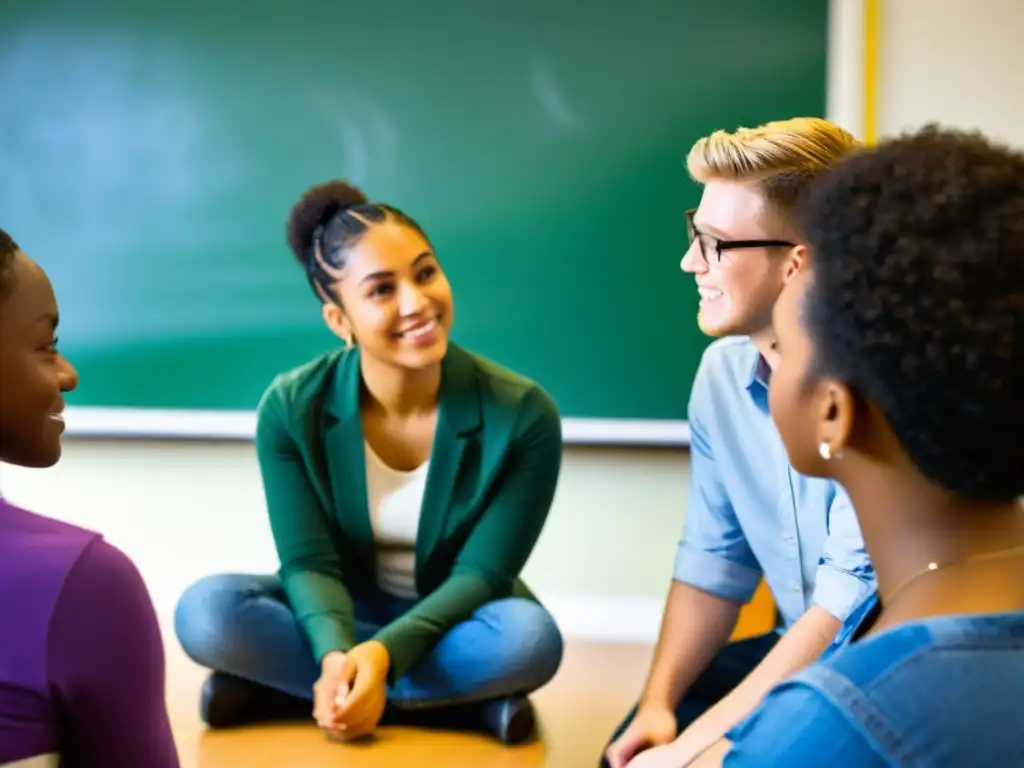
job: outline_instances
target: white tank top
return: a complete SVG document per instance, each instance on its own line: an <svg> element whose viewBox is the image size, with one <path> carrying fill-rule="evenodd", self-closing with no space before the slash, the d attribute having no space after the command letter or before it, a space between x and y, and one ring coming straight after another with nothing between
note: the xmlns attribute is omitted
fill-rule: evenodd
<svg viewBox="0 0 1024 768"><path fill-rule="evenodd" d="M367 494L370 516L377 552L377 583L384 592L408 599L418 598L415 580L415 545L428 472L429 461L409 472L398 471L384 463L367 443L365 447L367 475Z"/></svg>

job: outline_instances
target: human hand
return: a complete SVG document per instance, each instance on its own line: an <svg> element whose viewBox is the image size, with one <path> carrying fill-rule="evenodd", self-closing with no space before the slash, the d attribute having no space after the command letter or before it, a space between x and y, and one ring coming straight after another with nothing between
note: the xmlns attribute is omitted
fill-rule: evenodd
<svg viewBox="0 0 1024 768"><path fill-rule="evenodd" d="M605 756L611 768L623 768L634 765L630 761L638 754L646 750L668 744L675 740L678 734L676 717L671 710L661 707L640 707L625 732L608 747Z"/></svg>
<svg viewBox="0 0 1024 768"><path fill-rule="evenodd" d="M670 742L669 744L652 748L639 754L627 763L627 768L682 768L687 765L689 761L679 750L675 742Z"/></svg>
<svg viewBox="0 0 1024 768"><path fill-rule="evenodd" d="M334 651L325 655L321 662L321 675L314 685L314 705L313 716L319 726L329 731L337 730L336 715L338 708L348 692L355 673L355 665L348 662L346 652Z"/></svg>
<svg viewBox="0 0 1024 768"><path fill-rule="evenodd" d="M390 666L390 656L385 646L379 642L371 640L358 645L347 653L338 679L328 730L335 736L346 740L360 738L373 732L383 715L387 699L386 679Z"/></svg>

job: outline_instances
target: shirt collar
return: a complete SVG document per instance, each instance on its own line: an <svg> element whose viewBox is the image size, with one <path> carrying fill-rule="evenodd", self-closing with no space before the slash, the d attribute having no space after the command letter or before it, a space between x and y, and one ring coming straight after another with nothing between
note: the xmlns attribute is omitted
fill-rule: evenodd
<svg viewBox="0 0 1024 768"><path fill-rule="evenodd" d="M767 389L771 374L771 370L764 357L758 352L751 369L750 378L746 388L750 389L758 385L763 388Z"/></svg>
<svg viewBox="0 0 1024 768"><path fill-rule="evenodd" d="M764 411L768 411L767 392L771 374L771 370L764 357L759 352L755 352L755 358L751 367L750 377L747 385L747 389L755 403Z"/></svg>

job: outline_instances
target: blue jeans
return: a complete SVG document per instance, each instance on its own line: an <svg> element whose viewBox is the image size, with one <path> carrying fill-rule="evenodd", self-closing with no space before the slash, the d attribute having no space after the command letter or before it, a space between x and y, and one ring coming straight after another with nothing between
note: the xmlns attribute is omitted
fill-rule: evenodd
<svg viewBox="0 0 1024 768"><path fill-rule="evenodd" d="M389 703L400 708L411 709L490 700L534 691L550 681L561 664L564 640L551 615L540 604L521 598L505 598L483 605L467 620L450 629L401 679L388 689ZM277 576L229 574L204 577L187 589L178 602L175 614L175 632L187 655L202 666L246 679L300 698L312 699L312 688L321 671L306 636L288 604L283 588ZM406 612L415 603L377 591L367 599L355 599L357 642L370 639L379 628Z"/></svg>

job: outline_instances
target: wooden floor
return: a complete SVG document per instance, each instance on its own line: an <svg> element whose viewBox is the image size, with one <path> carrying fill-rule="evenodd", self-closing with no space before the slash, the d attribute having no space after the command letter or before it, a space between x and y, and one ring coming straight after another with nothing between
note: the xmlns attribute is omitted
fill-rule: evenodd
<svg viewBox="0 0 1024 768"><path fill-rule="evenodd" d="M568 642L562 666L552 682L533 696L539 719L539 739L524 745L507 748L487 736L382 727L372 743L344 744L328 741L315 725L275 725L225 731L207 731L198 715L199 690L207 673L185 657L170 630L169 616L162 619L168 663L168 693L172 724L184 768L316 768L320 766L356 768L439 765L450 767L523 768L546 765L551 768L594 768L611 733L633 705L646 677L652 654L651 646ZM774 619L774 607L767 589L763 583L751 604L743 609L733 640L769 631Z"/></svg>
<svg viewBox="0 0 1024 768"><path fill-rule="evenodd" d="M647 672L651 651L650 646L570 643L562 666L554 681L533 696L540 724L538 741L509 748L486 736L382 727L374 741L364 744L343 744L327 741L316 725L273 725L227 731L207 731L198 716L197 700L204 673L169 642L168 647L170 714L184 768L315 768L322 766L357 768L434 765L498 768L522 768L538 766L589 768L595 765L609 735L633 704Z"/></svg>

